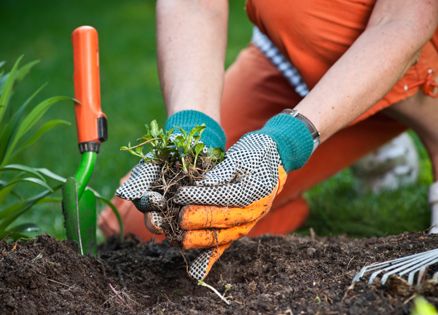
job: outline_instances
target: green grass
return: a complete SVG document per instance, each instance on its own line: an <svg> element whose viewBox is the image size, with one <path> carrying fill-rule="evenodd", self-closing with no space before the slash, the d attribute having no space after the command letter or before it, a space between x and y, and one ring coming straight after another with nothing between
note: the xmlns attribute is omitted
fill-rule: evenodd
<svg viewBox="0 0 438 315"><path fill-rule="evenodd" d="M311 226L319 235L328 235L345 234L362 237L369 236L377 236L397 234L407 231L419 231L427 229L430 223L430 213L427 200L429 186L432 181L431 166L426 151L415 134L411 133L417 146L420 158L420 170L418 183L392 192L384 192L379 195L375 195L370 193L362 195L356 192L354 188L354 178L349 168L337 174L329 180L318 185L305 194L311 207L311 214L305 225L300 231L306 233Z"/></svg>
<svg viewBox="0 0 438 315"><path fill-rule="evenodd" d="M102 106L109 119L109 141L104 144L98 157L97 166L91 185L105 196L111 196L116 188L119 180L137 161L118 149L144 132L144 124L156 119L160 124L166 118L156 70L154 1L131 0L127 1L91 1L43 0L39 2L3 0L0 4L0 37L2 41L0 48L0 60L13 61L23 53L26 61L40 59L40 63L20 89L16 97L22 100L44 82L48 82L48 86L38 98L42 99L55 95L73 96L71 32L75 27L86 24L94 26L99 30L100 51ZM357 196L352 187L352 177L348 169L309 192L312 214L308 223L320 234L350 233L356 235L378 235L403 231L423 229L427 226L428 212L425 198L430 175L422 176L419 185L379 196ZM65 176L72 174L79 163L79 154L77 149L75 127L60 129L46 137L20 158L22 162L39 167L48 167ZM231 7L229 42L226 62L228 66L241 49L246 46L250 38L251 28L244 11L244 0L232 0ZM62 221L57 204L52 207L29 215L52 234L62 237ZM73 106L62 105L52 109L49 116L74 121ZM424 175L430 173L430 167L423 152Z"/></svg>

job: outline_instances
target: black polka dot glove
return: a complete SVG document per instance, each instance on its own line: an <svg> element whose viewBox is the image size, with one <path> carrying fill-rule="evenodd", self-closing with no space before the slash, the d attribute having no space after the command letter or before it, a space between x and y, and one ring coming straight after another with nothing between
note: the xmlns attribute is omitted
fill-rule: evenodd
<svg viewBox="0 0 438 315"><path fill-rule="evenodd" d="M197 280L202 280L207 276L213 265L232 242L248 234L258 221L268 213L275 198L281 191L287 177L287 172L301 167L309 158L313 150L313 139L311 133L305 123L287 114L279 114L270 119L262 129L244 136L226 152L225 160L205 175L204 179L198 182L192 187L181 187L176 196L174 201L186 205L180 213L180 226L184 231L182 246L187 249L198 248L204 248L202 254L196 258L189 268L190 275Z"/></svg>
<svg viewBox="0 0 438 315"><path fill-rule="evenodd" d="M201 280L205 278L215 263L232 242L247 234L254 226L270 209L274 199L281 191L287 176L287 171L299 168L307 161L313 149L313 139L305 123L287 114L279 114L270 119L262 129L244 136L227 151L224 161L219 164L206 174L203 180L197 182L195 186L189 186L181 187L173 201L185 205L180 213L180 227L184 231L182 244L185 249L204 249L200 255L193 261L189 269L189 273L194 279ZM156 231L160 231L160 224L162 220L158 213L150 214L151 224ZM151 203L152 198L150 194L145 194L145 204Z"/></svg>
<svg viewBox="0 0 438 315"><path fill-rule="evenodd" d="M187 204L180 213L180 226L184 231L182 244L185 249L207 248L190 266L189 273L194 279L203 280L213 265L223 252L234 241L247 234L253 227L269 210L274 199L281 190L287 176L280 158L275 141L269 136L261 134L249 134L241 139L227 151L225 160L208 172L203 180L197 182L196 186L180 188L174 200L181 204Z"/></svg>

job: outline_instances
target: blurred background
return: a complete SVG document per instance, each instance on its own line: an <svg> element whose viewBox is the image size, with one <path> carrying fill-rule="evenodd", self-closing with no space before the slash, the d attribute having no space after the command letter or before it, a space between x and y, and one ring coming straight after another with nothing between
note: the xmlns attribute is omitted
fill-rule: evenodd
<svg viewBox="0 0 438 315"><path fill-rule="evenodd" d="M0 0L0 60L6 61L8 70L21 54L26 62L37 59L41 61L13 96L17 102L22 101L45 82L49 84L37 98L42 99L55 95L73 96L71 31L79 25L92 25L99 31L102 105L109 121L109 141L102 146L91 185L106 197L112 196L121 178L137 163L136 158L119 151L120 147L142 135L144 131L144 124L156 119L162 124L166 118L156 70L155 27L155 1L132 0L128 1L76 1L58 0L24 1ZM427 203L427 188L431 182L430 165L423 147L413 134L421 160L421 169L418 183L394 192L386 192L377 196L372 194L359 194L354 188L354 180L350 170L345 170L306 194L311 204L312 214L303 230L303 234L312 226L317 234L326 235L345 233L357 236L380 235L427 229L429 214ZM49 133L38 143L20 157L21 162L32 166L49 167L57 173L67 176L73 173L80 159L77 147L74 123L73 104L58 104L49 112L49 118L61 118L73 122L72 126L58 128L56 132ZM230 4L229 39L226 62L227 66L234 60L240 50L249 43L252 27L246 17L243 0L232 0ZM61 210L54 207L34 210L27 215L26 221L35 220L50 234L63 237Z"/></svg>

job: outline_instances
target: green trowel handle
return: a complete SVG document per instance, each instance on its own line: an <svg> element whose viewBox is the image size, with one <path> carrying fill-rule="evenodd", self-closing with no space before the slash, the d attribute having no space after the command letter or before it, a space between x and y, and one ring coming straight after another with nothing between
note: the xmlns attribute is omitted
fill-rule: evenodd
<svg viewBox="0 0 438 315"><path fill-rule="evenodd" d="M90 179L93 172L97 156L97 152L83 152L82 155L80 164L78 168L74 177L77 183L77 189L78 199L80 200L85 189Z"/></svg>

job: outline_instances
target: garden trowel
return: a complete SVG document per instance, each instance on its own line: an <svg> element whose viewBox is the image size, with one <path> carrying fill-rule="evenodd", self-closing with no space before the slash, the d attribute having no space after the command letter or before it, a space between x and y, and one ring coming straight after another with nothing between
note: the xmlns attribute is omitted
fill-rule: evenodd
<svg viewBox="0 0 438 315"><path fill-rule="evenodd" d="M94 194L87 186L92 174L101 143L107 139L107 122L105 114L101 111L99 67L98 36L97 31L91 26L81 26L73 31L72 35L74 64L75 113L79 148L82 158L79 166L74 176L67 178L63 190L63 199L62 203L67 239L74 241L77 245L81 254L96 254L96 199Z"/></svg>

